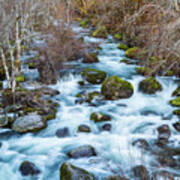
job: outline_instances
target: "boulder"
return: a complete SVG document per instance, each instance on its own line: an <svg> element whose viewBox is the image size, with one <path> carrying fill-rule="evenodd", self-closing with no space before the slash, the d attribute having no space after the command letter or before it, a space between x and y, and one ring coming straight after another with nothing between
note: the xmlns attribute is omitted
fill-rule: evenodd
<svg viewBox="0 0 180 180"><path fill-rule="evenodd" d="M45 128L46 127L46 123L41 116L35 113L31 113L31 114L20 117L16 119L12 126L12 129L16 132L21 133L32 132L36 132L40 130Z"/></svg>
<svg viewBox="0 0 180 180"><path fill-rule="evenodd" d="M161 91L162 89L162 87L160 83L153 77L149 77L145 79L139 83L139 91L140 91L147 94L153 94L157 92L157 91Z"/></svg>
<svg viewBox="0 0 180 180"><path fill-rule="evenodd" d="M70 136L69 129L66 127L59 129L56 131L56 136L59 137L66 137Z"/></svg>
<svg viewBox="0 0 180 180"><path fill-rule="evenodd" d="M95 180L95 179L94 175L83 169L75 166L70 163L65 162L65 163L62 164L60 170L60 180Z"/></svg>
<svg viewBox="0 0 180 180"><path fill-rule="evenodd" d="M81 72L83 78L88 82L92 84L100 84L105 80L106 76L106 72L100 70L88 68L87 68L83 70L82 73Z"/></svg>
<svg viewBox="0 0 180 180"><path fill-rule="evenodd" d="M134 91L133 88L132 84L127 81L123 80L117 76L112 76L108 78L103 82L101 89L101 92L104 96L106 99L111 100L115 100L124 98L128 98L132 96Z"/></svg>
<svg viewBox="0 0 180 180"><path fill-rule="evenodd" d="M97 123L98 122L110 121L111 119L112 118L108 115L106 115L100 112L95 112L90 115L90 120L91 120Z"/></svg>
<svg viewBox="0 0 180 180"><path fill-rule="evenodd" d="M176 107L180 107L180 96L178 97L177 98L170 101L170 103L171 105ZM178 115L177 111L176 112Z"/></svg>
<svg viewBox="0 0 180 180"><path fill-rule="evenodd" d="M77 159L78 158L88 157L95 156L97 155L95 150L92 146L88 145L85 145L78 147L74 149L67 153L67 155L71 158Z"/></svg>
<svg viewBox="0 0 180 180"><path fill-rule="evenodd" d="M137 47L133 47L128 49L127 49L125 53L126 55L126 57L136 59L137 55L138 51L139 53L139 48Z"/></svg>
<svg viewBox="0 0 180 180"><path fill-rule="evenodd" d="M180 96L180 86L178 86L174 91L172 94L172 96Z"/></svg>
<svg viewBox="0 0 180 180"><path fill-rule="evenodd" d="M41 172L40 171L36 166L34 163L28 161L24 161L24 163L23 161L19 168L19 170L23 176L30 176L28 175L32 176L37 175Z"/></svg>
<svg viewBox="0 0 180 180"><path fill-rule="evenodd" d="M91 132L91 130L89 126L82 124L81 126L80 124L77 131L79 132L83 132L87 133Z"/></svg>
<svg viewBox="0 0 180 180"><path fill-rule="evenodd" d="M138 166L133 167L132 171L133 171L135 177L140 179L141 180L148 180L149 178L149 174L145 166L141 165L136 165Z"/></svg>
<svg viewBox="0 0 180 180"><path fill-rule="evenodd" d="M170 129L168 125L162 125L157 128L158 134L158 143L163 144L169 143L168 142L169 137L170 139L171 133Z"/></svg>
<svg viewBox="0 0 180 180"><path fill-rule="evenodd" d="M104 131L111 131L112 126L110 125L112 124L107 123L103 125L101 129Z"/></svg>
<svg viewBox="0 0 180 180"><path fill-rule="evenodd" d="M90 53L85 55L85 56L82 62L85 63L95 63L99 62L98 55L96 52L92 52Z"/></svg>

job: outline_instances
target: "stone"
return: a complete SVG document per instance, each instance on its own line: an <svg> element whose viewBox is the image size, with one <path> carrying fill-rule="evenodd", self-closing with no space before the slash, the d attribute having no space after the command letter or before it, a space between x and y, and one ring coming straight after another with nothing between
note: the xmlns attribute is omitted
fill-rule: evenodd
<svg viewBox="0 0 180 180"><path fill-rule="evenodd" d="M90 120L94 121L96 123L100 122L109 121L111 120L111 117L108 115L106 115L100 112L95 112L90 115Z"/></svg>
<svg viewBox="0 0 180 180"><path fill-rule="evenodd" d="M89 126L82 124L83 125L79 125L78 130L78 132L83 132L87 133L91 132L91 130Z"/></svg>
<svg viewBox="0 0 180 180"><path fill-rule="evenodd" d="M108 78L103 82L101 89L101 92L107 100L115 100L119 99L128 98L132 96L134 91L132 84L127 81L123 80L117 76L112 76Z"/></svg>
<svg viewBox="0 0 180 180"><path fill-rule="evenodd" d="M70 163L66 162L62 164L60 170L60 180L95 180L95 178L93 174L81 168L77 167Z"/></svg>
<svg viewBox="0 0 180 180"><path fill-rule="evenodd" d="M95 150L92 146L88 145L85 145L78 147L74 149L67 153L67 154L70 158L74 158L74 159L86 157L96 156L97 154Z"/></svg>
<svg viewBox="0 0 180 180"><path fill-rule="evenodd" d="M40 170L37 168L35 164L29 161L26 161L22 162L22 163L19 168L19 170L23 176L30 176L28 175L32 176L40 174Z"/></svg>
<svg viewBox="0 0 180 180"><path fill-rule="evenodd" d="M60 138L65 137L66 137L70 136L69 129L66 127L59 129L56 131L56 136L58 137L62 137Z"/></svg>

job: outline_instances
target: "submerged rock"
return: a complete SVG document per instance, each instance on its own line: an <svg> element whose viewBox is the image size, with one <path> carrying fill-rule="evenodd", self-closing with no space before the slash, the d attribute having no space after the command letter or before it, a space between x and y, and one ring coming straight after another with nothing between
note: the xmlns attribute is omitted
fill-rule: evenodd
<svg viewBox="0 0 180 180"><path fill-rule="evenodd" d="M112 124L107 123L103 125L101 129L104 131L111 131L112 126L110 125Z"/></svg>
<svg viewBox="0 0 180 180"><path fill-rule="evenodd" d="M141 165L137 165L139 166L136 166L132 169L135 177L139 178L141 180L148 180L149 178L148 170L147 170L145 166Z"/></svg>
<svg viewBox="0 0 180 180"><path fill-rule="evenodd" d="M20 117L16 119L12 126L12 129L16 132L21 133L32 132L36 132L40 130L45 128L46 127L46 123L40 115L33 113L31 113L31 114Z"/></svg>
<svg viewBox="0 0 180 180"><path fill-rule="evenodd" d="M100 70L88 68L87 68L83 70L82 73L81 72L83 78L87 81L92 84L100 84L105 80L106 76L106 72Z"/></svg>
<svg viewBox="0 0 180 180"><path fill-rule="evenodd" d="M124 98L128 98L132 96L133 94L133 90L134 92L132 84L127 81L123 80L117 76L112 76L108 78L103 82L101 89L102 94L104 95L106 99L111 100L115 100Z"/></svg>
<svg viewBox="0 0 180 180"><path fill-rule="evenodd" d="M79 147L78 147L74 149L67 153L67 155L71 158L75 158L75 159L84 157L88 157L95 156L97 155L95 150L92 146L88 145L84 145Z"/></svg>
<svg viewBox="0 0 180 180"><path fill-rule="evenodd" d="M78 130L78 132L83 132L87 133L91 132L91 130L89 126L85 125L81 124L83 125L79 125Z"/></svg>
<svg viewBox="0 0 180 180"><path fill-rule="evenodd" d="M56 131L56 136L59 137L66 137L70 136L70 133L68 128L66 127L59 129Z"/></svg>
<svg viewBox="0 0 180 180"><path fill-rule="evenodd" d="M157 92L157 91L161 91L162 89L162 87L160 83L153 77L149 77L145 79L139 83L139 91L140 91L147 94L153 94Z"/></svg>
<svg viewBox="0 0 180 180"><path fill-rule="evenodd" d="M95 180L95 179L94 175L83 169L75 166L70 163L65 162L65 163L62 164L60 170L60 180Z"/></svg>
<svg viewBox="0 0 180 180"><path fill-rule="evenodd" d="M24 163L23 161L19 168L19 170L23 176L27 176L32 175L30 176L37 175L41 172L40 171L36 166L34 163L28 161L24 161Z"/></svg>
<svg viewBox="0 0 180 180"><path fill-rule="evenodd" d="M90 120L91 120L97 123L98 122L110 121L111 119L112 118L108 115L106 115L100 112L95 112L90 115Z"/></svg>

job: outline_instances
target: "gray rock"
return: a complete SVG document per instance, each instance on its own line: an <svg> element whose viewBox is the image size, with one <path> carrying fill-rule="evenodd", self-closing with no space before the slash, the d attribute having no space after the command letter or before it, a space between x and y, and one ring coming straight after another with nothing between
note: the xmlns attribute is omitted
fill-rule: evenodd
<svg viewBox="0 0 180 180"><path fill-rule="evenodd" d="M70 135L69 130L67 127L63 127L65 128L58 129L56 132L56 136L59 137L68 137Z"/></svg>
<svg viewBox="0 0 180 180"><path fill-rule="evenodd" d="M41 116L34 113L30 113L32 114L28 114L28 115L17 118L13 124L12 127L13 130L19 133L34 132L36 132L46 127L46 123Z"/></svg>
<svg viewBox="0 0 180 180"><path fill-rule="evenodd" d="M74 149L67 153L67 155L71 158L75 158L75 159L84 157L88 157L95 156L97 155L94 148L92 146L88 145L84 145L79 147L78 147Z"/></svg>

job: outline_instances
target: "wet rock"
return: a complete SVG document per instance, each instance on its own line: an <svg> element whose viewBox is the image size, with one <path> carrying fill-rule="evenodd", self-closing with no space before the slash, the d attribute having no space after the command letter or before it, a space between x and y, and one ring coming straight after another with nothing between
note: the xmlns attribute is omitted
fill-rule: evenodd
<svg viewBox="0 0 180 180"><path fill-rule="evenodd" d="M101 98L101 94L97 91L94 91L89 93L85 92L81 92L76 95L76 97L79 99L75 101L77 102L75 103L79 103L80 104L85 102L90 103L94 100L99 99Z"/></svg>
<svg viewBox="0 0 180 180"><path fill-rule="evenodd" d="M52 97L55 96L59 95L61 93L59 91L48 87L43 87L41 88L35 90L36 93L39 93L40 97L42 95L47 95Z"/></svg>
<svg viewBox="0 0 180 180"><path fill-rule="evenodd" d="M0 142L0 149L2 146L2 142Z"/></svg>
<svg viewBox="0 0 180 180"><path fill-rule="evenodd" d="M78 127L78 132L83 132L87 133L91 132L91 130L89 126L85 125L83 125L83 124Z"/></svg>
<svg viewBox="0 0 180 180"><path fill-rule="evenodd" d="M108 115L106 115L100 112L95 112L90 115L90 120L91 120L97 123L98 122L110 121L111 119L112 118Z"/></svg>
<svg viewBox="0 0 180 180"><path fill-rule="evenodd" d="M112 128L111 124L107 123L103 125L102 128L103 131L111 131L111 127Z"/></svg>
<svg viewBox="0 0 180 180"><path fill-rule="evenodd" d="M169 143L168 142L169 137L170 139L171 133L170 129L168 125L162 125L157 128L158 134L158 143L163 144Z"/></svg>
<svg viewBox="0 0 180 180"><path fill-rule="evenodd" d="M94 37L105 38L107 37L107 31L105 26L99 25L101 26L99 26L92 32L92 36Z"/></svg>
<svg viewBox="0 0 180 180"><path fill-rule="evenodd" d="M115 100L124 98L128 98L132 96L133 94L133 90L134 92L132 84L127 81L123 80L117 76L112 76L108 78L103 82L101 89L101 92L104 96L106 99L111 100Z"/></svg>
<svg viewBox="0 0 180 180"><path fill-rule="evenodd" d="M3 83L4 82L0 81L0 90L4 89L3 88Z"/></svg>
<svg viewBox="0 0 180 180"><path fill-rule="evenodd" d="M62 164L60 170L60 180L95 180L95 179L94 175L83 169L75 166L70 163L65 162L65 163Z"/></svg>
<svg viewBox="0 0 180 180"><path fill-rule="evenodd" d="M173 114L179 116L180 116L180 109L177 109L173 111Z"/></svg>
<svg viewBox="0 0 180 180"><path fill-rule="evenodd" d="M108 177L104 180L129 180L125 177L124 177L117 175L115 175L113 176Z"/></svg>
<svg viewBox="0 0 180 180"><path fill-rule="evenodd" d="M139 48L137 47L134 47L127 49L125 53L126 55L126 57L134 59L136 59L137 55L138 51L139 53Z"/></svg>
<svg viewBox="0 0 180 180"><path fill-rule="evenodd" d="M95 156L97 155L95 150L92 146L88 145L84 145L79 147L78 147L74 149L67 153L67 155L71 158L75 158L75 159L84 157L88 157Z"/></svg>
<svg viewBox="0 0 180 180"><path fill-rule="evenodd" d="M175 167L177 167L178 163L177 165L175 158L170 155L164 156L166 154L162 155L164 154L159 154L161 155L157 156L157 159L161 165L161 166L166 167L166 166L174 168Z"/></svg>
<svg viewBox="0 0 180 180"><path fill-rule="evenodd" d="M180 86L178 86L174 91L172 94L172 96L180 96Z"/></svg>
<svg viewBox="0 0 180 180"><path fill-rule="evenodd" d="M175 123L174 122L173 126L179 133L180 131L180 121L179 121Z"/></svg>
<svg viewBox="0 0 180 180"><path fill-rule="evenodd" d="M132 145L135 146L140 147L138 148L149 149L149 145L147 141L144 139L138 139L134 141L133 141Z"/></svg>
<svg viewBox="0 0 180 180"><path fill-rule="evenodd" d="M145 166L141 165L137 165L139 166L136 166L132 169L135 177L139 178L141 180L148 180L149 178L148 170L147 170Z"/></svg>
<svg viewBox="0 0 180 180"><path fill-rule="evenodd" d="M180 96L178 97L177 98L170 101L170 103L171 105L176 107L180 107ZM178 115L177 111L176 112Z"/></svg>
<svg viewBox="0 0 180 180"><path fill-rule="evenodd" d="M59 129L56 131L56 136L59 137L66 137L70 136L69 129L66 127Z"/></svg>
<svg viewBox="0 0 180 180"><path fill-rule="evenodd" d="M157 171L159 172L155 172L151 174L151 178L154 180L174 180L174 175L167 171Z"/></svg>
<svg viewBox="0 0 180 180"><path fill-rule="evenodd" d="M95 63L99 62L98 55L96 52L92 52L90 53L85 55L85 56L82 62L85 63Z"/></svg>
<svg viewBox="0 0 180 180"><path fill-rule="evenodd" d="M83 70L82 73L81 72L83 78L88 82L92 84L100 84L105 80L106 76L106 72L100 70L88 68L87 68Z"/></svg>
<svg viewBox="0 0 180 180"><path fill-rule="evenodd" d="M162 87L160 83L153 77L149 77L139 83L139 91L140 91L147 94L153 94L157 92L157 91L161 91L162 89Z"/></svg>
<svg viewBox="0 0 180 180"><path fill-rule="evenodd" d="M123 58L120 62L120 63L124 63L129 65L133 65L138 63L132 60L124 59Z"/></svg>
<svg viewBox="0 0 180 180"><path fill-rule="evenodd" d="M126 51L128 48L128 46L124 44L120 44L116 47L119 49L124 50Z"/></svg>
<svg viewBox="0 0 180 180"><path fill-rule="evenodd" d="M40 130L45 128L46 127L46 123L41 116L35 113L31 113L31 114L20 117L16 119L12 126L12 129L16 132L21 133L32 132L36 132Z"/></svg>
<svg viewBox="0 0 180 180"><path fill-rule="evenodd" d="M6 118L6 116L2 116L1 118L0 116L0 128L7 127L8 127L8 126L12 121L13 123L13 119L12 118L7 116Z"/></svg>
<svg viewBox="0 0 180 180"><path fill-rule="evenodd" d="M137 67L136 70L137 73L141 75L145 75L144 76L149 74L150 72L150 68L146 67Z"/></svg>
<svg viewBox="0 0 180 180"><path fill-rule="evenodd" d="M34 163L28 161L24 161L24 163L23 161L19 168L19 170L23 176L27 176L31 175L32 176L40 174L40 170L38 169Z"/></svg>

